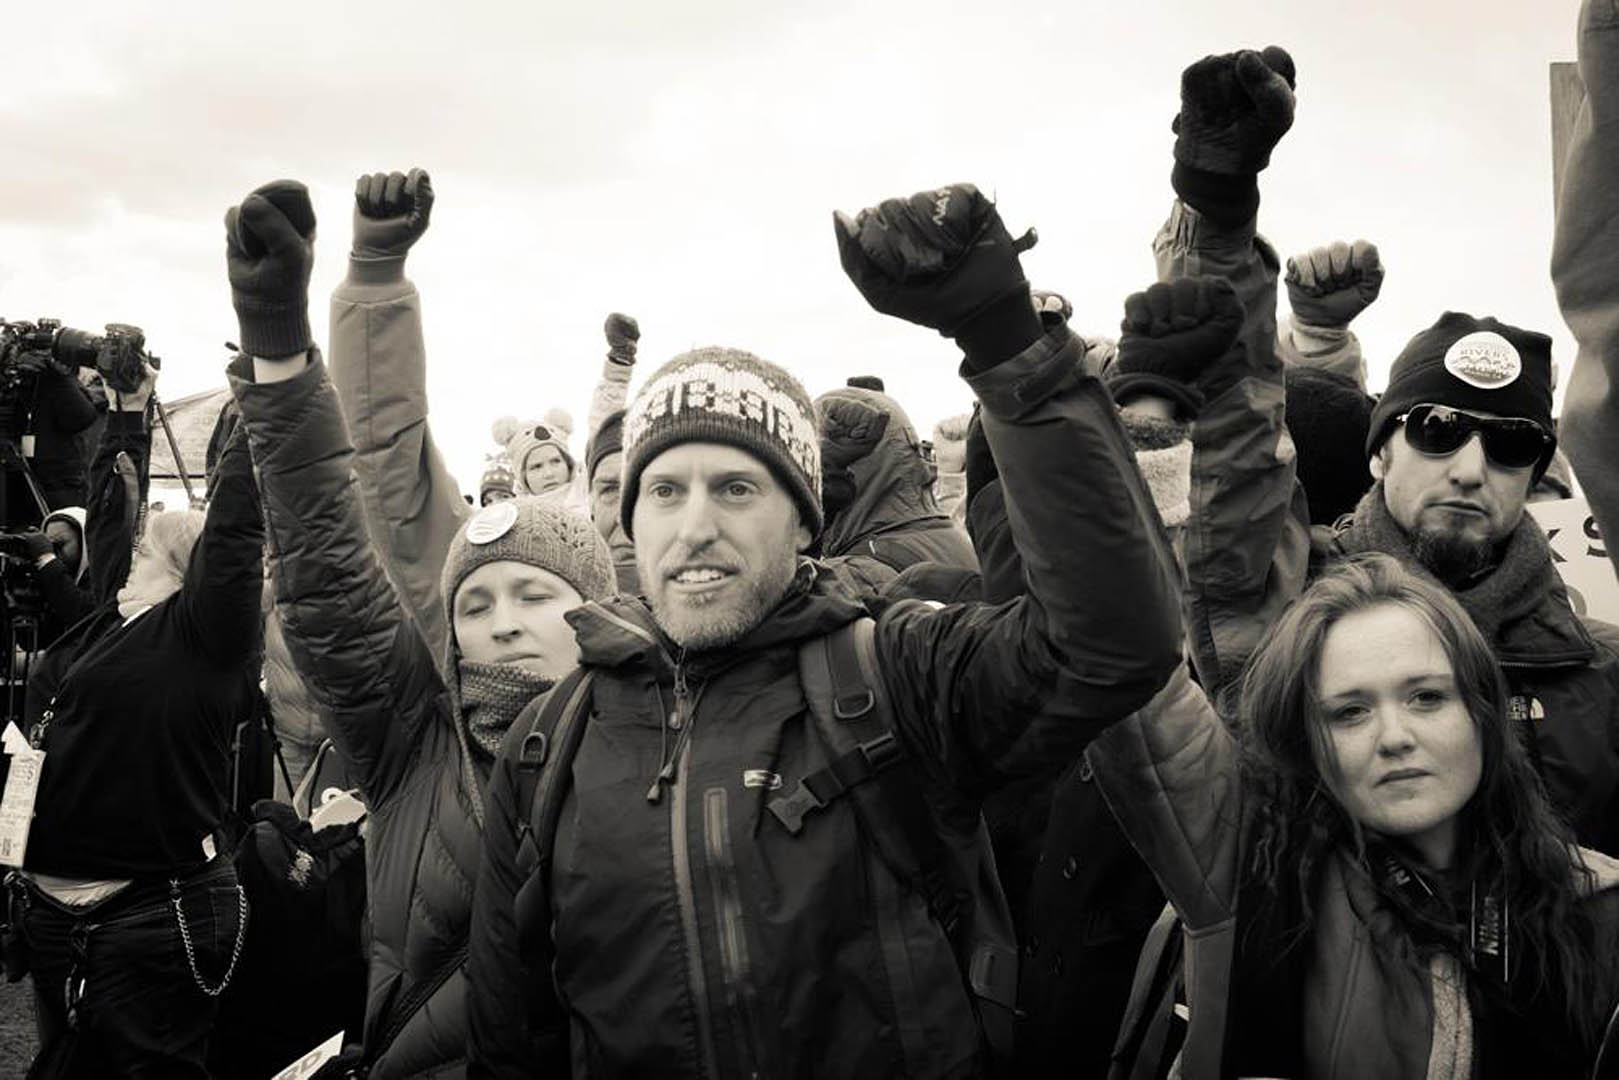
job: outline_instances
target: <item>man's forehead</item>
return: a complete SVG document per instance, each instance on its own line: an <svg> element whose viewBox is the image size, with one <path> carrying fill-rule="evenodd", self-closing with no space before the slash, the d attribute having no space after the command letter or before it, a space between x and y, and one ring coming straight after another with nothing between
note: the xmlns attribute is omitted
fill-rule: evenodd
<svg viewBox="0 0 1619 1080"><path fill-rule="evenodd" d="M708 442L683 442L661 452L648 463L642 474L643 481L654 476L675 477L694 477L753 474L763 477L770 476L769 467L756 456L738 447L727 444Z"/></svg>

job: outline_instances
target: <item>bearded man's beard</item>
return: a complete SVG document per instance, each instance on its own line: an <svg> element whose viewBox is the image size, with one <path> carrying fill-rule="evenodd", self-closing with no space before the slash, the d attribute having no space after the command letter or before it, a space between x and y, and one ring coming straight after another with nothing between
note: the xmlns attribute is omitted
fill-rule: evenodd
<svg viewBox="0 0 1619 1080"><path fill-rule="evenodd" d="M1413 551L1419 563L1444 584L1452 588L1462 588L1491 567L1494 547L1489 540L1461 536L1454 533L1424 530L1419 529L1413 538Z"/></svg>

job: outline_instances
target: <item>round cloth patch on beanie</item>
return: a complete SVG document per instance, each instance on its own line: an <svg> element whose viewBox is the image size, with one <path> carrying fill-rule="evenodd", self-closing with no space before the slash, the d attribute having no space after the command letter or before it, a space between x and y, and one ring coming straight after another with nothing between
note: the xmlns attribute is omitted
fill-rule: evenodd
<svg viewBox="0 0 1619 1080"><path fill-rule="evenodd" d="M653 459L670 447L687 442L712 442L738 447L767 465L790 493L813 537L824 527L820 495L821 460L816 418L808 394L792 374L750 353L731 348L707 347L680 354L654 372L627 410L623 425L624 469L620 512L623 529L633 539L632 521L640 474Z"/></svg>
<svg viewBox="0 0 1619 1080"><path fill-rule="evenodd" d="M603 598L616 591L616 579L609 549L594 525L583 517L533 496L522 496L485 507L473 514L451 540L440 583L447 616L453 626L453 599L462 582L473 570L487 563L509 560L544 569L567 581L586 601Z"/></svg>
<svg viewBox="0 0 1619 1080"><path fill-rule="evenodd" d="M467 543L480 546L493 542L506 534L518 520L519 510L514 501L507 501L484 508L472 516L468 523L466 537Z"/></svg>
<svg viewBox="0 0 1619 1080"><path fill-rule="evenodd" d="M1455 342L1445 351L1444 362L1446 369L1457 378L1477 388L1491 390L1505 387L1519 377L1523 369L1522 361L1516 348L1502 336L1491 331L1481 331L1466 335Z"/></svg>

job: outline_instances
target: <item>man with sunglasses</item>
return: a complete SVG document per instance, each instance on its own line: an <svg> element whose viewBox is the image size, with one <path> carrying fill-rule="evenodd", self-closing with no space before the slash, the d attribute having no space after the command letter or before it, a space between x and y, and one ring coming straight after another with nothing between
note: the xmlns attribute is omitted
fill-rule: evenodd
<svg viewBox="0 0 1619 1080"><path fill-rule="evenodd" d="M1556 446L1552 414L1551 342L1547 335L1452 311L1412 339L1394 363L1388 386L1372 414L1366 450L1375 484L1349 516L1331 530L1316 530L1311 558L1316 563L1369 550L1387 553L1432 575L1450 588L1494 646L1510 684L1512 719L1521 726L1554 801L1584 843L1608 853L1619 851L1619 748L1619 629L1574 614L1543 531L1524 510L1530 492L1551 462Z"/></svg>

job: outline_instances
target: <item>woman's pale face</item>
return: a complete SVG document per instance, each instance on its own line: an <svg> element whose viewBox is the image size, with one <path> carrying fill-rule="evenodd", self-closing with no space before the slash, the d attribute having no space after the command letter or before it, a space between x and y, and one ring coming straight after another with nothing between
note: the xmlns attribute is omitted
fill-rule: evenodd
<svg viewBox="0 0 1619 1080"><path fill-rule="evenodd" d="M1478 787L1482 771L1482 750L1477 728L1459 692L1452 665L1442 642L1426 621L1402 606L1383 604L1341 617L1327 633L1319 660L1319 706L1325 752L1336 761L1316 761L1344 808L1366 829L1410 843L1430 866L1443 869L1454 861L1457 816Z"/></svg>
<svg viewBox="0 0 1619 1080"><path fill-rule="evenodd" d="M558 448L552 445L542 445L529 454L525 470L525 481L528 488L533 494L543 494L562 486L568 482L570 469L567 461Z"/></svg>
<svg viewBox="0 0 1619 1080"><path fill-rule="evenodd" d="M481 565L468 574L457 589L452 606L452 625L461 658L471 662L514 665L545 677L560 678L577 666L579 653L574 631L563 616L584 602L578 592L560 576L535 566L513 560L501 560Z"/></svg>

